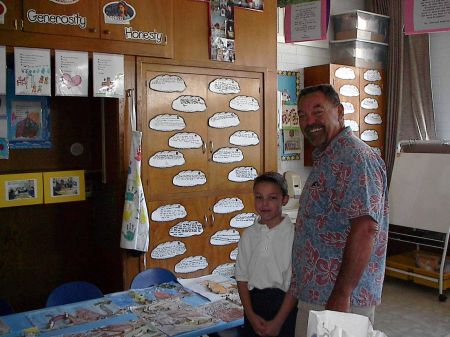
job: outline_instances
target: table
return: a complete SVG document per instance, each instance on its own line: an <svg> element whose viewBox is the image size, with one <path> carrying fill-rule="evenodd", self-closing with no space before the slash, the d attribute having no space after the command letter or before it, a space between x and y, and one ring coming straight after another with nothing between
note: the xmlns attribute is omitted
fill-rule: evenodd
<svg viewBox="0 0 450 337"><path fill-rule="evenodd" d="M159 337L164 336L193 337L216 332L243 325L242 308L225 300L212 302L200 295L184 288L176 282L169 282L158 286L141 289L135 289L109 294L99 299L91 300L14 314L0 317L0 321L4 322L11 330L0 337L34 336L45 337L52 336L69 336L73 337L84 336L150 336ZM221 313L230 315L226 321L218 318ZM215 311L215 308L229 308L231 310Z"/></svg>

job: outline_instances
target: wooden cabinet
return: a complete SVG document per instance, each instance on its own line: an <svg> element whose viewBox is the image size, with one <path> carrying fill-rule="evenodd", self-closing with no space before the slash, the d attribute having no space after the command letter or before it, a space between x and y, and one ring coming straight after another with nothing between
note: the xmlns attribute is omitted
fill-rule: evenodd
<svg viewBox="0 0 450 337"><path fill-rule="evenodd" d="M13 0L2 0L0 4L0 16L3 16L3 22L0 21L0 30L16 30L20 29L21 21L20 22L21 14L21 2Z"/></svg>
<svg viewBox="0 0 450 337"><path fill-rule="evenodd" d="M361 68L345 65L328 64L304 68L304 81L305 87L324 83L328 83L332 85L338 93L341 101L344 107L344 118L346 125L351 127L355 135L363 140L373 148L382 156L384 156L385 134L385 97L384 90L385 76L383 70ZM312 146L305 140L305 166L312 166L312 160L311 156Z"/></svg>
<svg viewBox="0 0 450 337"><path fill-rule="evenodd" d="M240 230L230 226L231 218L241 213L253 213L253 199L252 192L253 180L262 169L262 120L263 112L262 75L258 73L163 65L144 64L141 78L143 109L141 125L143 132L142 157L142 172L144 187L151 216L150 247L150 264L169 268L180 274L192 276L211 272L220 265L233 262L229 257L231 250L236 248ZM170 227L184 221L198 221L202 228L202 233L179 239L169 236ZM179 260L193 258L197 256L205 257L208 266L191 272L179 271ZM153 257L159 250L166 251L176 250L184 247L179 255L159 259ZM165 218L158 219L158 213L176 214L181 209L185 209L178 219ZM220 237L211 245L211 239L216 234ZM193 227L192 223L178 226ZM163 243L168 242L165 249Z"/></svg>

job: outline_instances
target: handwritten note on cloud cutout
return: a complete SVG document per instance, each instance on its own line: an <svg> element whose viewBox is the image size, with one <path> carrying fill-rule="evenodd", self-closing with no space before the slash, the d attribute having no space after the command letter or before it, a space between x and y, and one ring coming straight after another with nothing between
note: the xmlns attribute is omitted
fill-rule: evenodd
<svg viewBox="0 0 450 337"><path fill-rule="evenodd" d="M255 213L240 213L233 217L230 221L230 226L234 228L246 228L252 226L257 216Z"/></svg>
<svg viewBox="0 0 450 337"><path fill-rule="evenodd" d="M200 112L205 111L207 107L205 101L202 97L198 96L184 95L175 99L172 103L172 108L177 111L184 112Z"/></svg>
<svg viewBox="0 0 450 337"><path fill-rule="evenodd" d="M161 75L157 76L151 80L149 85L150 89L155 91L171 93L172 92L181 92L186 89L186 85L184 81L181 77L174 75L170 75L164 74L166 75Z"/></svg>
<svg viewBox="0 0 450 337"><path fill-rule="evenodd" d="M354 70L350 68L346 67L339 67L335 72L335 76L338 78L347 80L351 80L356 78L356 76Z"/></svg>
<svg viewBox="0 0 450 337"><path fill-rule="evenodd" d="M352 103L348 102L342 102L342 104L344 108L344 114L350 114L355 112L355 109Z"/></svg>
<svg viewBox="0 0 450 337"><path fill-rule="evenodd" d="M359 89L355 85L351 85L347 84L340 87L339 92L341 95L349 97L354 97L359 96Z"/></svg>
<svg viewBox="0 0 450 337"><path fill-rule="evenodd" d="M254 180L257 176L258 175L257 171L254 167L250 167L244 166L242 167L237 167L233 169L233 170L229 172L228 177L229 180L235 182L244 182Z"/></svg>
<svg viewBox="0 0 450 337"><path fill-rule="evenodd" d="M359 126L357 122L353 120L344 120L345 127L350 126L351 130L354 132L359 131Z"/></svg>
<svg viewBox="0 0 450 337"><path fill-rule="evenodd" d="M210 244L213 245L226 245L235 243L239 242L240 238L240 235L238 231L234 229L229 229L227 230L222 230L217 232L213 235L211 236L210 240Z"/></svg>
<svg viewBox="0 0 450 337"><path fill-rule="evenodd" d="M237 259L238 251L238 247L235 248L235 249L231 251L229 256L231 260L235 261Z"/></svg>
<svg viewBox="0 0 450 337"><path fill-rule="evenodd" d="M170 131L181 130L185 128L186 126L184 119L181 116L177 115L169 114L165 114L163 115L158 115L151 119L149 123L149 128L154 130L161 131Z"/></svg>
<svg viewBox="0 0 450 337"><path fill-rule="evenodd" d="M188 149L199 148L203 145L203 141L200 135L199 135L195 133L177 133L170 137L168 142L170 147L181 149Z"/></svg>
<svg viewBox="0 0 450 337"><path fill-rule="evenodd" d="M220 200L214 205L213 209L214 213L221 214L225 214L230 213L244 209L244 205L241 199L240 199L236 197L234 198L225 198Z"/></svg>
<svg viewBox="0 0 450 337"><path fill-rule="evenodd" d="M373 98L364 98L361 102L361 107L368 110L372 110L377 109L379 105L377 100Z"/></svg>
<svg viewBox="0 0 450 337"><path fill-rule="evenodd" d="M203 233L203 226L200 222L196 221L184 221L178 223L172 227L171 227L169 231L169 235L173 237L189 237L193 236L200 235Z"/></svg>
<svg viewBox="0 0 450 337"><path fill-rule="evenodd" d="M377 131L375 130L365 130L365 131L361 133L360 138L364 141L373 141L378 140L379 137Z"/></svg>
<svg viewBox="0 0 450 337"><path fill-rule="evenodd" d="M182 187L190 187L205 184L207 180L205 175L202 171L194 170L185 170L187 171L182 171L173 177L172 181L174 185Z"/></svg>
<svg viewBox="0 0 450 337"><path fill-rule="evenodd" d="M382 124L382 118L380 114L373 113L369 113L364 117L364 121L365 123L373 125Z"/></svg>
<svg viewBox="0 0 450 337"><path fill-rule="evenodd" d="M186 210L183 205L179 204L171 204L167 205L161 206L151 213L151 220L156 221L172 221L176 219L184 218L187 214Z"/></svg>
<svg viewBox="0 0 450 337"><path fill-rule="evenodd" d="M379 71L377 70L366 70L368 71L364 72L363 77L366 81L377 81L381 80L381 75Z"/></svg>
<svg viewBox="0 0 450 337"><path fill-rule="evenodd" d="M369 84L364 87L365 94L366 93L370 95L377 96L381 95L382 89L381 91L381 87L377 84Z"/></svg>
<svg viewBox="0 0 450 337"><path fill-rule="evenodd" d="M209 83L209 90L212 92L220 94L235 94L240 92L240 87L238 82L233 79L227 78L219 78Z"/></svg>
<svg viewBox="0 0 450 337"><path fill-rule="evenodd" d="M178 273L188 273L193 272L204 269L208 266L208 263L206 257L202 256L192 256L183 259L175 265L175 272Z"/></svg>
<svg viewBox="0 0 450 337"><path fill-rule="evenodd" d="M229 141L231 144L241 146L248 146L255 145L259 144L259 138L257 134L255 132L251 131L240 130L235 132L230 136Z"/></svg>
<svg viewBox="0 0 450 337"><path fill-rule="evenodd" d="M221 275L226 277L230 277L234 276L235 272L235 263L225 263L227 264L222 264L217 266L212 272L212 274L217 275L215 274Z"/></svg>
<svg viewBox="0 0 450 337"><path fill-rule="evenodd" d="M242 161L244 158L242 151L238 148L225 147L219 149L213 153L212 159L214 162L221 163L230 163Z"/></svg>
<svg viewBox="0 0 450 337"><path fill-rule="evenodd" d="M239 118L235 113L231 112L218 112L213 115L213 116L209 118L208 123L209 126L215 128L225 128L237 126L241 123L240 122Z"/></svg>
<svg viewBox="0 0 450 337"><path fill-rule="evenodd" d="M185 164L185 160L183 155L181 152L177 151L162 151L154 154L149 160L149 165L153 167L162 168L166 168L170 167L179 166Z"/></svg>
<svg viewBox="0 0 450 337"><path fill-rule="evenodd" d="M165 242L158 245L151 253L151 257L154 259L167 259L180 255L184 254L186 251L186 247L184 243L179 241L172 241L170 242Z"/></svg>
<svg viewBox="0 0 450 337"><path fill-rule="evenodd" d="M254 97L248 96L237 96L231 100L229 104L230 108L240 111L255 111L259 110L260 107L258 102Z"/></svg>

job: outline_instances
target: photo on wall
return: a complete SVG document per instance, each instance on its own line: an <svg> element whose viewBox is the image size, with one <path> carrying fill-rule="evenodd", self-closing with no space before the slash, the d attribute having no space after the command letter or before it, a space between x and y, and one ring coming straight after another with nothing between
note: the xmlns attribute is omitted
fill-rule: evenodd
<svg viewBox="0 0 450 337"><path fill-rule="evenodd" d="M85 187L84 170L79 170L77 171L69 171L47 172L43 172L44 184L44 203L55 203L85 200Z"/></svg>
<svg viewBox="0 0 450 337"><path fill-rule="evenodd" d="M43 200L42 183L42 172L30 173L16 174L0 175L0 207L24 206L29 205L42 204Z"/></svg>

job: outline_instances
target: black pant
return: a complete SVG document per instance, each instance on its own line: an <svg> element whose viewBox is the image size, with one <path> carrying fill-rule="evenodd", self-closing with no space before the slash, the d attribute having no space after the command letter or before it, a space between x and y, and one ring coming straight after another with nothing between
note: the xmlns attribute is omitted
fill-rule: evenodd
<svg viewBox="0 0 450 337"><path fill-rule="evenodd" d="M255 288L250 291L250 296L254 312L266 320L270 320L274 318L282 304L285 294L282 290L276 288L258 289ZM295 327L297 312L297 306L289 314L280 331L279 336L282 337L295 337ZM244 336L249 337L255 337L259 336L254 331L249 320L248 320L244 312Z"/></svg>

